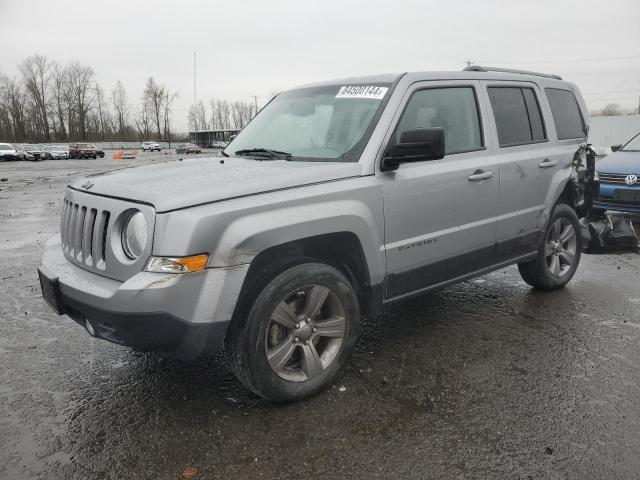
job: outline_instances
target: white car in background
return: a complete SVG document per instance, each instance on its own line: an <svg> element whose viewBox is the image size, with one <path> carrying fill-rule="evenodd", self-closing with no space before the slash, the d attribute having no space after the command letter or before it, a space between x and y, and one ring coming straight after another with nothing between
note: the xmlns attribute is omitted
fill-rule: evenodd
<svg viewBox="0 0 640 480"><path fill-rule="evenodd" d="M141 148L143 152L146 151L156 151L160 152L161 150L159 143L153 142L143 142Z"/></svg>
<svg viewBox="0 0 640 480"><path fill-rule="evenodd" d="M44 157L47 159L69 159L69 147L66 145L49 145L44 148Z"/></svg>
<svg viewBox="0 0 640 480"><path fill-rule="evenodd" d="M213 141L210 146L215 149L225 149L228 144L227 142L221 141Z"/></svg>
<svg viewBox="0 0 640 480"><path fill-rule="evenodd" d="M18 160L18 155L16 149L10 144L4 143L0 143L0 161Z"/></svg>

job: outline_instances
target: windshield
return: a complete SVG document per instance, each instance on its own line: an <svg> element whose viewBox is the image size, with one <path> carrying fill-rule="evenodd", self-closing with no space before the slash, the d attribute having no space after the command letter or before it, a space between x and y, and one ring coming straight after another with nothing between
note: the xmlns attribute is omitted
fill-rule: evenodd
<svg viewBox="0 0 640 480"><path fill-rule="evenodd" d="M390 84L375 84L373 85L339 85L307 88L286 92L277 96L250 122L224 150L225 154L231 155L306 161L357 161L375 124L372 119L380 112Z"/></svg>
<svg viewBox="0 0 640 480"><path fill-rule="evenodd" d="M0 143L0 150L13 150L13 148L10 144L6 144Z"/></svg>
<svg viewBox="0 0 640 480"><path fill-rule="evenodd" d="M621 150L622 151L633 151L635 152L640 151L640 134L638 134L624 146Z"/></svg>

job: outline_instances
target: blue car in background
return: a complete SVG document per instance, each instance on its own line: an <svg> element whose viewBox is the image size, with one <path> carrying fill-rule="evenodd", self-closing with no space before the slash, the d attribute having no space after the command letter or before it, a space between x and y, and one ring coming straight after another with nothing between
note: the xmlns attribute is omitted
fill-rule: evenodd
<svg viewBox="0 0 640 480"><path fill-rule="evenodd" d="M640 214L640 133L622 147L612 147L613 153L595 164L600 184L599 193L593 204L593 208L599 210L610 210Z"/></svg>

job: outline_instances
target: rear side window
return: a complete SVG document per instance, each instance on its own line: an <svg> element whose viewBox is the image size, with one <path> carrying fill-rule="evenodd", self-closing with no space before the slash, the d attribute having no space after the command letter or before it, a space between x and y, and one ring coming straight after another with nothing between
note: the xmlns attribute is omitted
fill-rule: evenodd
<svg viewBox="0 0 640 480"><path fill-rule="evenodd" d="M557 134L559 140L568 139L582 138L586 137L586 133L585 124L576 99L572 91L548 88L545 90L550 105L556 128Z"/></svg>
<svg viewBox="0 0 640 480"><path fill-rule="evenodd" d="M398 140L402 132L413 129L443 127L445 136L445 155L483 149L483 141L478 108L474 89L470 87L449 87L445 88L431 88L415 92L409 101L396 130Z"/></svg>
<svg viewBox="0 0 640 480"><path fill-rule="evenodd" d="M497 127L500 147L505 147L539 142L547 139L540 109L535 93L532 88L510 87L489 87L488 91Z"/></svg>

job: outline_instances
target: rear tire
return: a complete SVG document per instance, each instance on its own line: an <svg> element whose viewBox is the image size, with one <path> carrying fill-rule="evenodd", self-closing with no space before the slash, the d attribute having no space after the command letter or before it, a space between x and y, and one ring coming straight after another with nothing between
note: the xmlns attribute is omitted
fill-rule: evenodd
<svg viewBox="0 0 640 480"><path fill-rule="evenodd" d="M562 288L571 280L577 269L581 258L582 242L580 223L575 211L569 206L565 204L556 204L544 236L535 259L525 263L518 264L519 271L524 281L535 288L543 290L554 290Z"/></svg>
<svg viewBox="0 0 640 480"><path fill-rule="evenodd" d="M240 310L230 325L226 340L226 349L231 368L242 383L255 393L270 401L279 402L295 401L317 394L331 385L350 357L358 337L360 314L358 299L350 282L339 270L322 263L303 263L288 268L261 283L249 297L250 304Z"/></svg>

